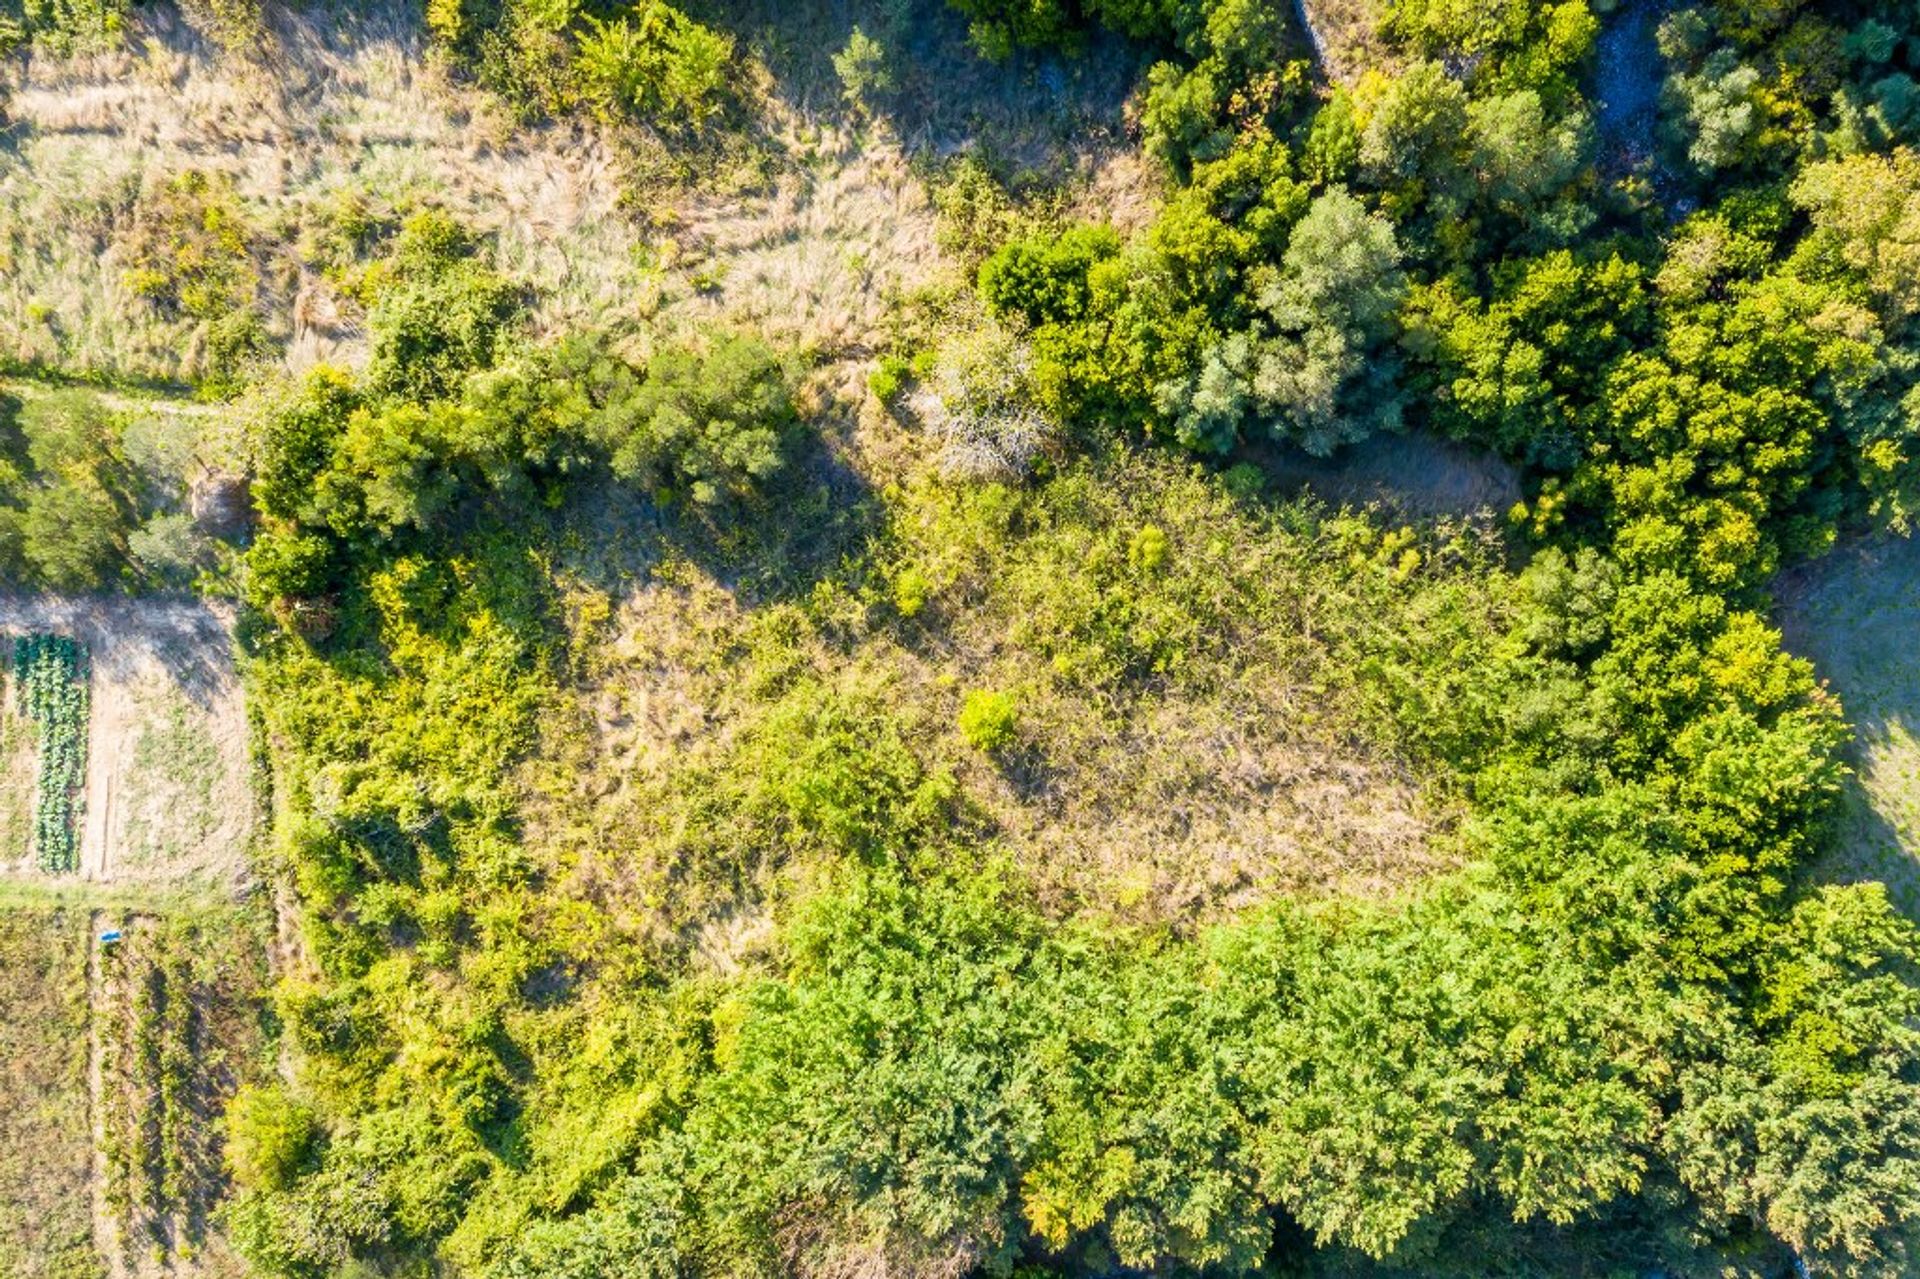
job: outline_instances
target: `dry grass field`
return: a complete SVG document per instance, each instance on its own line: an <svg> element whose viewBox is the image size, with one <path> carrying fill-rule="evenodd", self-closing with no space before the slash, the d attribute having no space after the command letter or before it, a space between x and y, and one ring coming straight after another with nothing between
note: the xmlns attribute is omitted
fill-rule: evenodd
<svg viewBox="0 0 1920 1279"><path fill-rule="evenodd" d="M0 153L0 361L122 379L190 382L210 373L210 321L147 302L131 286L139 227L182 173L206 174L234 203L248 236L253 303L292 369L364 356L363 316L299 247L343 201L395 209L434 203L493 239L499 267L530 290L536 329L593 328L645 338L657 322L718 319L833 354L869 342L891 302L936 278L943 266L922 173L950 155L978 151L1064 191L1090 193L1124 223L1150 209L1160 182L1125 145L1119 114L1134 62L1116 47L1073 65L1027 59L1002 67L979 62L966 46L963 22L933 0L910 6L902 46L916 88L870 113L843 100L829 60L862 14L824 18L779 5L726 16L743 37L758 115L739 144L754 159L733 179L704 173L700 191L634 185L630 151L585 120L530 126L512 121L486 93L452 81L428 53L415 13L396 3L272 10L271 51L258 61L219 53L165 6L140 7L123 51L9 63L0 86L14 142Z"/></svg>
<svg viewBox="0 0 1920 1279"><path fill-rule="evenodd" d="M258 250L259 301L294 366L356 358L361 344L357 318L290 246L315 212L343 197L434 201L496 236L502 266L537 289L547 322L607 317L639 290L635 227L619 212L610 152L573 126L518 130L480 95L453 87L425 61L420 34L398 5L280 11L271 61L258 64L220 55L163 6L141 8L132 39L122 51L65 59L41 57L8 65L5 109L18 141L0 157L0 356L127 378L190 379L204 371L206 324L189 316L168 316L128 291L125 240L142 197L188 169L229 177L247 221L278 242Z"/></svg>

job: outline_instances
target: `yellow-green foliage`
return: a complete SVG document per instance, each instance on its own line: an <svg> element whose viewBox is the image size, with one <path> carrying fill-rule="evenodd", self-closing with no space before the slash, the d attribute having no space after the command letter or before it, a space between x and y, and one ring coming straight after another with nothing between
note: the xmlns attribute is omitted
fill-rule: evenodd
<svg viewBox="0 0 1920 1279"><path fill-rule="evenodd" d="M128 15L128 7L123 0L21 0L0 10L0 45L7 48L26 40L51 53L90 52L110 48L122 38Z"/></svg>
<svg viewBox="0 0 1920 1279"><path fill-rule="evenodd" d="M1018 730L1018 702L1011 694L984 690L976 690L967 694L962 704L958 719L959 729L968 742L981 751L991 753L1003 750L1013 744Z"/></svg>
<svg viewBox="0 0 1920 1279"><path fill-rule="evenodd" d="M139 297L197 318L214 321L251 304L257 280L252 261L252 235L226 179L191 169L146 192L136 206L133 221L122 241L127 287Z"/></svg>
<svg viewBox="0 0 1920 1279"><path fill-rule="evenodd" d="M559 113L584 104L610 125L641 121L664 133L694 133L712 120L728 102L734 51L734 36L696 21L663 0L647 0L603 12L590 12L576 0L510 0L480 5L467 0L429 0L425 17L431 33L513 108L526 116Z"/></svg>

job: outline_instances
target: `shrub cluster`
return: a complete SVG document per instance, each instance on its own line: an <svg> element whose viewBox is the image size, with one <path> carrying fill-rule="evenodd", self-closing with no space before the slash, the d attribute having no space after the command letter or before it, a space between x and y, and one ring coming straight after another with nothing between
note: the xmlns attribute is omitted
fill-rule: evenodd
<svg viewBox="0 0 1920 1279"><path fill-rule="evenodd" d="M585 105L609 123L639 121L665 134L696 134L723 111L731 99L734 37L698 22L664 0L609 6L587 5L578 0L428 0L427 25L438 43L485 86L525 117L558 114Z"/></svg>
<svg viewBox="0 0 1920 1279"><path fill-rule="evenodd" d="M756 339L722 333L699 346L670 345L636 368L590 336L533 344L520 333L518 295L462 229L430 210L407 220L385 257L363 272L357 289L370 299L371 358L364 377L318 368L268 410L258 426L253 496L266 528L249 553L251 599L286 619L336 590L359 549L399 545L444 532L475 507L557 502L571 482L602 472L662 499L712 508L752 496L784 464L798 420L791 398L792 364Z"/></svg>

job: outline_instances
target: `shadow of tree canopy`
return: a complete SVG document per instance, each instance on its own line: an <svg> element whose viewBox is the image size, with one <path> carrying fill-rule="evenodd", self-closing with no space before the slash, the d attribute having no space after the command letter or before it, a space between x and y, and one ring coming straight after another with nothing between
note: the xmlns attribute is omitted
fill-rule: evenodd
<svg viewBox="0 0 1920 1279"><path fill-rule="evenodd" d="M1152 56L1148 50L1105 32L1089 31L1084 47L1073 54L1022 49L1000 63L981 58L969 40L967 20L942 0L839 0L823 5L788 5L775 0L700 0L685 7L693 17L735 33L743 48L767 65L783 103L827 123L854 123L860 110L848 100L833 61L857 27L885 48L895 87L870 104L913 150L941 156L975 146L1018 167L1053 172L1098 149L1123 141L1122 105Z"/></svg>
<svg viewBox="0 0 1920 1279"><path fill-rule="evenodd" d="M1896 905L1911 918L1920 919L1920 540L1885 538L1851 546L1782 575L1777 584L1776 620L1792 653L1813 660L1817 673L1839 697L1855 732L1850 774L1829 852L1817 877L1833 882L1883 881Z"/></svg>
<svg viewBox="0 0 1920 1279"><path fill-rule="evenodd" d="M885 533L886 508L870 482L829 440L811 427L797 433L785 469L762 493L707 509L684 500L663 503L610 479L583 487L555 518L548 544L560 548L560 567L596 588L618 597L640 587L665 557L683 557L749 607L799 598L841 571Z"/></svg>

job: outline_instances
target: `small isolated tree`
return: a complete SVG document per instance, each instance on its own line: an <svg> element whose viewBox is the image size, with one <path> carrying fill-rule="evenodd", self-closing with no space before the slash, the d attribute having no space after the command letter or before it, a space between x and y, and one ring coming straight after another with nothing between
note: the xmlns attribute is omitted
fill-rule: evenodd
<svg viewBox="0 0 1920 1279"><path fill-rule="evenodd" d="M129 553L138 566L162 581L177 584L191 580L195 573L207 563L210 547L208 540L199 530L192 517L184 513L162 513L154 516L129 536Z"/></svg>
<svg viewBox="0 0 1920 1279"><path fill-rule="evenodd" d="M1468 94L1438 63L1426 62L1415 65L1388 84L1372 112L1360 141L1359 160L1371 179L1383 187L1424 182L1432 196L1443 197L1456 193L1462 169L1461 154L1468 132Z"/></svg>
<svg viewBox="0 0 1920 1279"><path fill-rule="evenodd" d="M416 401L449 394L466 372L491 365L520 310L518 291L503 277L478 261L462 259L425 271L394 286L371 311L368 324L372 350L368 368L369 382L378 390Z"/></svg>
<svg viewBox="0 0 1920 1279"><path fill-rule="evenodd" d="M1469 133L1469 161L1484 198L1513 216L1528 221L1579 177L1585 166L1593 140L1587 114L1576 110L1556 117L1548 112L1539 93L1529 89L1472 103L1468 109Z"/></svg>
<svg viewBox="0 0 1920 1279"><path fill-rule="evenodd" d="M1007 330L988 321L975 330L948 340L938 350L932 375L912 400L913 410L939 448L939 463L948 475L970 479L1017 480L1029 474L1037 457L1053 438L1053 425L1036 405L1032 384L1031 356L1026 344Z"/></svg>
<svg viewBox="0 0 1920 1279"><path fill-rule="evenodd" d="M876 101L890 94L896 88L893 69L885 46L856 25L852 30L847 43L831 60L843 87L843 94L849 102L863 109L870 109Z"/></svg>
<svg viewBox="0 0 1920 1279"><path fill-rule="evenodd" d="M1192 163L1223 155L1231 143L1231 133L1220 122L1223 93L1217 77L1217 65L1209 60L1187 70L1172 62L1157 62L1148 72L1147 91L1141 113L1141 126L1146 150L1178 173L1185 173Z"/></svg>
<svg viewBox="0 0 1920 1279"><path fill-rule="evenodd" d="M29 497L19 519L21 553L42 584L57 590L91 590L103 586L113 575L121 559L122 511L110 493L91 475L81 471L46 488L35 490Z"/></svg>
<svg viewBox="0 0 1920 1279"><path fill-rule="evenodd" d="M181 6L193 24L212 37L225 49L231 52L243 52L262 42L265 33L261 0L191 0Z"/></svg>

